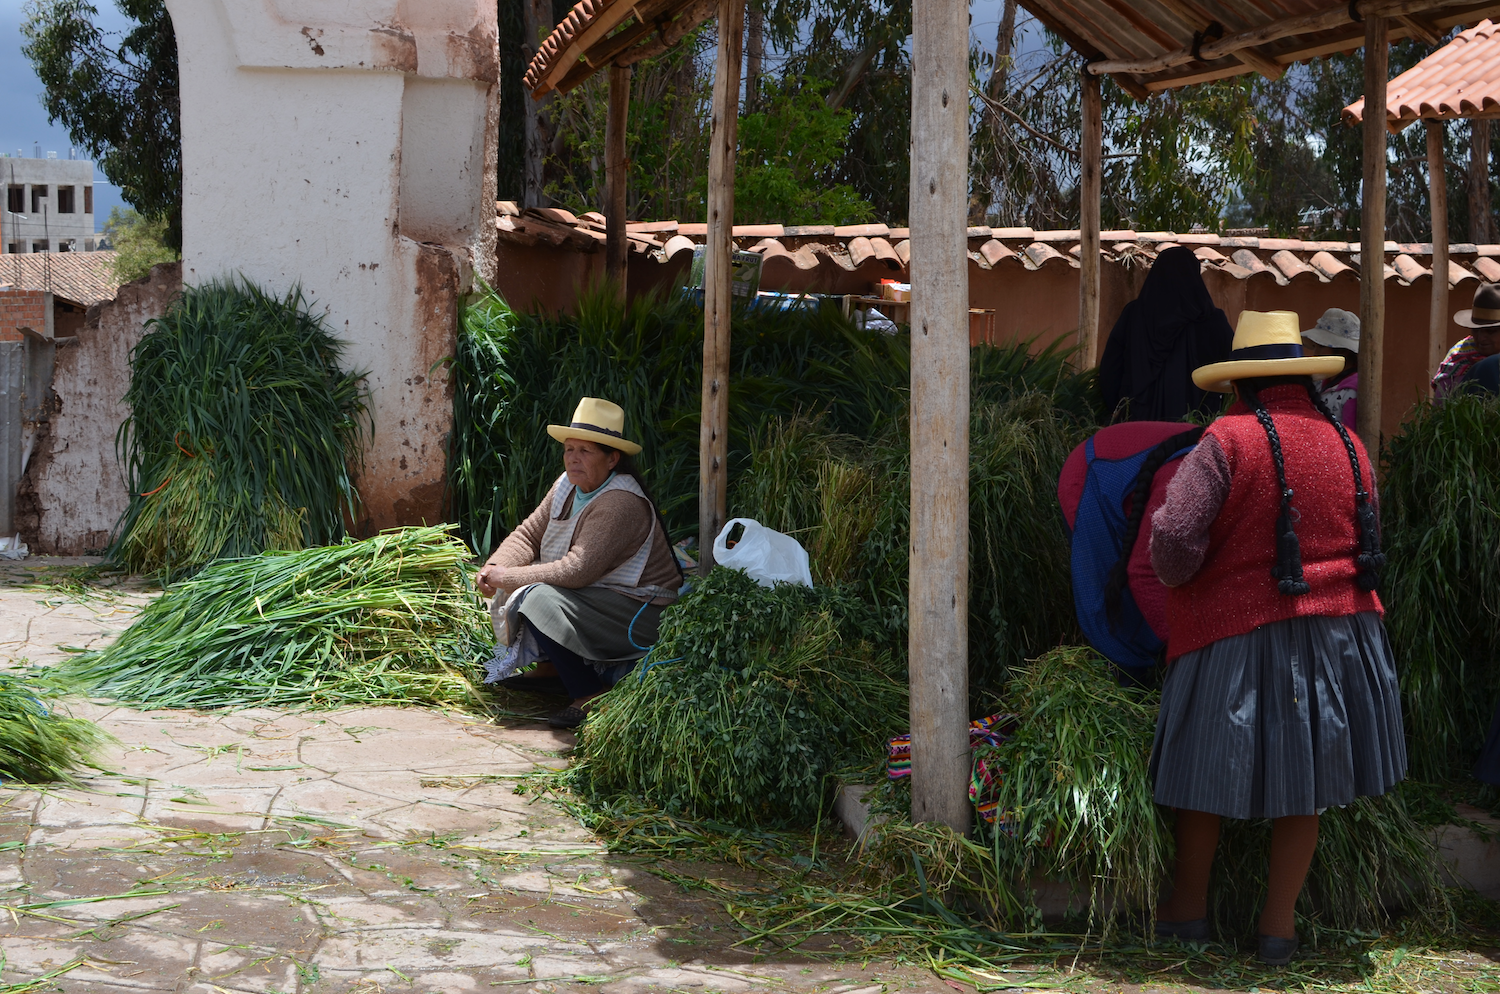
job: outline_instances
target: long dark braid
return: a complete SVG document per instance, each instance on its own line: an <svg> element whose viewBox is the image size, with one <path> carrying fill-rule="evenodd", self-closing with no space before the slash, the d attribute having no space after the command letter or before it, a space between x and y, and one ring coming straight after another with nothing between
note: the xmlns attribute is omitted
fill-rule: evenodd
<svg viewBox="0 0 1500 994"><path fill-rule="evenodd" d="M1109 622L1112 629L1119 624L1124 592L1128 586L1128 569L1139 534L1155 476L1159 469L1180 450L1199 441L1205 429L1199 425L1167 438L1150 451L1140 469L1132 487L1131 508L1123 535L1121 556L1112 568L1103 592Z"/></svg>
<svg viewBox="0 0 1500 994"><path fill-rule="evenodd" d="M1300 596L1310 592L1310 586L1304 576L1300 552L1300 544L1294 528L1297 514L1292 504L1294 493L1287 484L1284 459L1280 439L1273 420L1258 394L1256 387L1248 380L1241 380L1238 384L1242 397L1251 408L1266 433L1270 445L1280 493L1280 511L1276 523L1277 545L1277 560L1271 571L1281 593L1288 596Z"/></svg>
<svg viewBox="0 0 1500 994"><path fill-rule="evenodd" d="M1315 385L1309 380L1305 386L1314 407L1327 418L1340 435L1350 461L1356 490L1356 521L1359 533L1356 560L1358 570L1356 580L1362 589L1372 591L1378 588L1386 559L1381 547L1378 518L1370 493L1366 490L1357 451L1350 436L1342 422L1324 402Z"/></svg>

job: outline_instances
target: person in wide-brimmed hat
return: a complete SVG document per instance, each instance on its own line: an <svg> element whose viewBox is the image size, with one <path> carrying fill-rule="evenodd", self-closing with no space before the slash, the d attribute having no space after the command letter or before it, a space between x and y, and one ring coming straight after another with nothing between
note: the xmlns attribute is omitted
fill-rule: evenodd
<svg viewBox="0 0 1500 994"><path fill-rule="evenodd" d="M1433 397L1442 400L1464 387L1495 393L1500 390L1500 323L1500 285L1486 283L1476 290L1471 308L1458 311L1454 316L1453 322L1472 331L1452 347L1441 362L1432 380Z"/></svg>
<svg viewBox="0 0 1500 994"><path fill-rule="evenodd" d="M1318 386L1323 403L1346 425L1355 424L1357 416L1358 368L1360 333L1360 320L1358 315L1342 308L1328 308L1313 327L1302 332L1304 354L1312 356L1338 356L1344 360L1344 367L1342 371L1321 381Z"/></svg>
<svg viewBox="0 0 1500 994"><path fill-rule="evenodd" d="M582 398L569 425L548 425L548 435L561 443L565 470L533 513L508 535L477 575L477 585L492 600L491 611L498 647L486 680L521 689L566 691L572 703L549 720L554 727L574 727L583 721L590 702L631 670L655 640L661 610L676 599L683 579L662 520L632 460L643 448L625 436L623 408L604 399ZM539 660L549 661L556 675L515 675Z"/></svg>
<svg viewBox="0 0 1500 994"><path fill-rule="evenodd" d="M1228 360L1196 369L1193 380L1206 390L1237 394L1237 403L1209 426L1177 472L1152 520L1150 558L1167 587L1168 665L1151 760L1156 802L1176 809L1177 859L1171 897L1157 908L1157 934L1199 941L1208 938L1207 889L1222 817L1273 819L1268 891L1259 924L1261 959L1285 964L1297 947L1294 911L1317 841L1318 811L1388 791L1404 777L1407 765L1395 668L1375 591L1383 565L1372 466L1361 443L1322 402L1313 379L1337 376L1344 364L1342 357L1305 355L1296 313L1243 311Z"/></svg>

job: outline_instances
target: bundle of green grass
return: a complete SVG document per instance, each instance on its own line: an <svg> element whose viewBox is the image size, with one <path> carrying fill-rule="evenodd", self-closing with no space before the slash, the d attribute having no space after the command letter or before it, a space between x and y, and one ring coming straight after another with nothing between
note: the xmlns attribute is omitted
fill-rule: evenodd
<svg viewBox="0 0 1500 994"><path fill-rule="evenodd" d="M469 576L467 547L439 526L388 531L366 540L289 552L274 551L210 564L151 603L129 629L105 649L73 657L61 665L60 674L98 696L147 707L212 709L263 706L318 708L388 704L478 708L483 702L473 680L479 661L493 642L488 616Z"/></svg>
<svg viewBox="0 0 1500 994"><path fill-rule="evenodd" d="M59 712L55 701L32 681L17 674L0 672L0 781L30 784L75 783L78 769L95 765L95 757L108 738L94 723Z"/></svg>
<svg viewBox="0 0 1500 994"><path fill-rule="evenodd" d="M847 765L868 766L875 760L882 739L905 728L906 674L878 633L884 630L867 603L843 590L781 583L764 588L740 571L718 567L663 617L658 641L645 662L602 699L581 730L579 750L581 788L599 799L629 795L671 814L740 825L811 826L827 808L836 785L831 774Z"/></svg>
<svg viewBox="0 0 1500 994"><path fill-rule="evenodd" d="M216 559L256 554L267 549L298 549L337 540L355 514L357 499L348 468L358 458L365 402L359 375L339 369L342 347L311 312L297 288L278 298L245 281L233 280L186 288L131 352L131 384L124 399L131 412L118 435L131 499L107 555L129 571L170 575L193 571Z"/></svg>
<svg viewBox="0 0 1500 994"><path fill-rule="evenodd" d="M1387 624L1400 673L1414 774L1432 782L1465 780L1500 696L1500 399L1462 394L1438 406L1422 404L1389 444L1381 493L1385 545L1389 564L1381 596L1388 609Z"/></svg>
<svg viewBox="0 0 1500 994"><path fill-rule="evenodd" d="M991 928L1016 929L1040 924L1035 888L1039 879L1068 882L1083 913L1097 920L1152 906L1166 887L1173 845L1170 812L1155 805L1149 764L1159 692L1121 687L1109 665L1091 649L1060 646L1016 673L1006 687L1000 707L1018 716L1013 734L999 747L987 747L978 754L999 774L993 788L1000 821L981 827L974 840L956 840L944 829L895 822L875 845L872 861L897 868L887 887L908 892L917 887L912 857L924 865L926 879L953 889ZM1413 913L1441 925L1450 912L1439 880L1436 845L1410 815L1402 790L1323 812L1318 847L1298 909L1306 926L1339 930L1379 928L1398 912ZM1226 822L1210 894L1213 916L1222 935L1252 935L1265 892L1270 832L1269 821Z"/></svg>

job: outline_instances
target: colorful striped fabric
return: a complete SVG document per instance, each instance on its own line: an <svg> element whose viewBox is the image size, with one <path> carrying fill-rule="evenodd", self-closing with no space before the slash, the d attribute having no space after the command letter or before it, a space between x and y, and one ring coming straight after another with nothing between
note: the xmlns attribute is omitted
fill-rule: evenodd
<svg viewBox="0 0 1500 994"><path fill-rule="evenodd" d="M988 823L993 823L997 816L997 804L994 795L1000 781L1001 773L997 765L981 756L975 760L969 792L970 798L981 818ZM1008 738L1020 716L1013 714L997 714L971 721L969 733L971 750L999 746ZM909 776L911 772L911 738L910 733L890 738L888 745L887 776L893 780Z"/></svg>

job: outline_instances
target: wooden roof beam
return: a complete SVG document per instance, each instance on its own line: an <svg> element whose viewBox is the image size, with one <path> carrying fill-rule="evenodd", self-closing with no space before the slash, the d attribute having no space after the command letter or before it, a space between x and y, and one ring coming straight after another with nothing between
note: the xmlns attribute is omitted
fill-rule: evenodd
<svg viewBox="0 0 1500 994"><path fill-rule="evenodd" d="M1250 30L1238 32L1199 47L1195 54L1192 45L1145 59L1101 60L1090 64L1089 70L1096 74L1130 73L1137 75L1151 75L1193 62L1210 62L1231 56L1250 48L1289 37L1337 28L1351 23L1350 4L1339 4L1314 13L1281 20ZM1439 11L1450 7L1473 6L1473 0L1358 0L1357 8L1362 16L1398 17Z"/></svg>
<svg viewBox="0 0 1500 994"><path fill-rule="evenodd" d="M1409 34L1427 44L1435 46L1441 44L1443 32L1430 22L1416 15L1400 15L1394 18L1404 26Z"/></svg>

